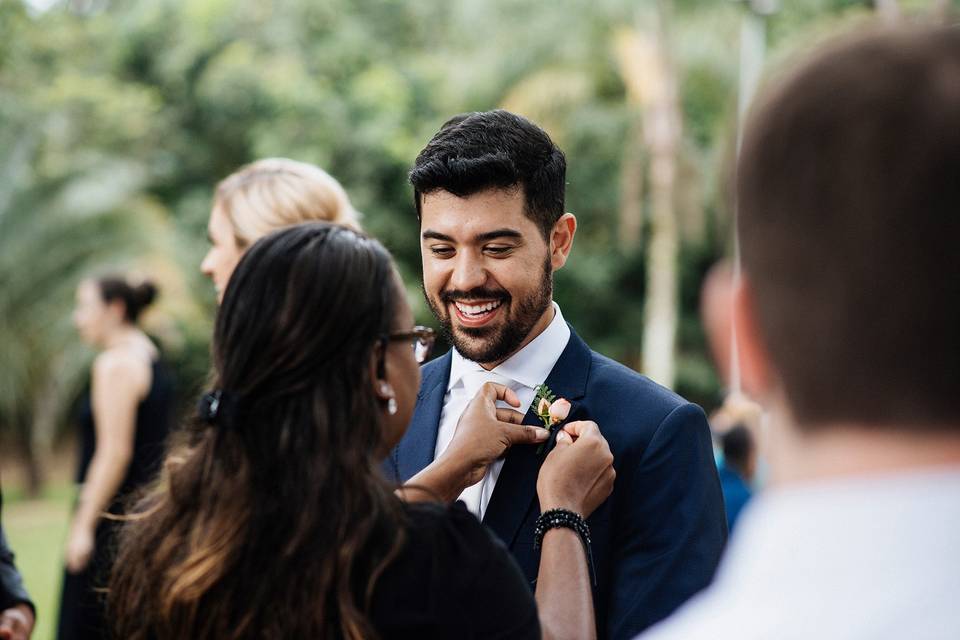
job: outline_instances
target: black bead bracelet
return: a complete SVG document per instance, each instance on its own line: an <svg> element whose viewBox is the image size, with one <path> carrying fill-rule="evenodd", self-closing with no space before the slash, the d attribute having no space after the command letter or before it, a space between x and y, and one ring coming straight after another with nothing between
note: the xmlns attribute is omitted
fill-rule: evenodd
<svg viewBox="0 0 960 640"><path fill-rule="evenodd" d="M583 517L579 514L566 509L559 508L549 510L541 514L536 520L534 532L534 549L539 549L542 545L543 538L547 531L556 528L569 528L576 532L582 543L586 554L593 585L597 586L596 573L593 558L589 527Z"/></svg>

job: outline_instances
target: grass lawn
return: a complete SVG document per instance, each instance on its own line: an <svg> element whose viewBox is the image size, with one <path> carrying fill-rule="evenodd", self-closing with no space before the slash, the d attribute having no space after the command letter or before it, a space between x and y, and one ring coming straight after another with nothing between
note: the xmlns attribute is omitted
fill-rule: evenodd
<svg viewBox="0 0 960 640"><path fill-rule="evenodd" d="M72 488L64 485L48 489L40 500L23 500L16 490L4 491L3 516L3 526L16 557L16 562L37 609L38 619L32 640L52 640L55 636L62 567L63 548L72 496Z"/></svg>

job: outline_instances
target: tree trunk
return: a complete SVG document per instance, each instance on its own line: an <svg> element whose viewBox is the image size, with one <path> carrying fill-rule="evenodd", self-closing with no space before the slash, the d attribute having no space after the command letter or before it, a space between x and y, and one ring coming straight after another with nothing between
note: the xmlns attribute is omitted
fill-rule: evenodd
<svg viewBox="0 0 960 640"><path fill-rule="evenodd" d="M30 498L36 498L40 495L43 484L43 474L41 464L34 445L32 434L31 416L22 413L16 421L16 432L17 444L25 473L25 494Z"/></svg>
<svg viewBox="0 0 960 640"><path fill-rule="evenodd" d="M631 124L624 145L620 179L620 202L619 241L621 250L627 255L634 254L642 245L643 221L643 199L644 161L642 128L636 119Z"/></svg>
<svg viewBox="0 0 960 640"><path fill-rule="evenodd" d="M894 23L898 21L900 17L900 11L897 0L875 0L875 5L877 12L884 21L890 23Z"/></svg>
<svg viewBox="0 0 960 640"><path fill-rule="evenodd" d="M678 228L674 206L674 198L681 127L676 75L671 61L664 3L661 3L655 42L662 90L657 92L650 103L644 126L648 148L651 156L650 168L651 210L651 232L647 263L647 292L644 311L643 372L652 379L668 387L674 385L675 371L675 347L678 318Z"/></svg>
<svg viewBox="0 0 960 640"><path fill-rule="evenodd" d="M664 150L653 158L651 169L652 222L649 248L647 258L647 292L644 313L643 358L643 371L650 378L666 386L673 386L675 374L675 346L677 323L677 279L678 235L673 202L676 167L676 153Z"/></svg>

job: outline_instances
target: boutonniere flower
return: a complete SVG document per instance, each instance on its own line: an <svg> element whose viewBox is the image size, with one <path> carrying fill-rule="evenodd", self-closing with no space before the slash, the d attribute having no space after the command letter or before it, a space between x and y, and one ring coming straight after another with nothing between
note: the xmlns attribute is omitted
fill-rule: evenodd
<svg viewBox="0 0 960 640"><path fill-rule="evenodd" d="M557 398L545 383L537 386L536 393L533 403L534 411L543 424L544 428L548 430L552 436L569 414L571 407L570 402L563 398ZM536 453L540 455L550 438L542 443Z"/></svg>

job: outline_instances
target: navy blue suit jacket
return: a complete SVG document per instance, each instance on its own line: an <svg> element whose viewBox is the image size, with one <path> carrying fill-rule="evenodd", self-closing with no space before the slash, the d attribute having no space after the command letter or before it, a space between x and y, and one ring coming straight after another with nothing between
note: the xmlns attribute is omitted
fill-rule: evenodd
<svg viewBox="0 0 960 640"><path fill-rule="evenodd" d="M594 598L599 637L630 638L666 616L711 581L728 533L707 421L701 409L637 373L590 350L574 332L546 382L553 392L573 403L568 421L591 420L597 422L613 453L617 476L612 496L589 517L598 582ZM534 523L540 512L536 491L536 478L545 454L537 456L535 444L511 447L482 521L507 545L532 585L539 567L539 553L533 549ZM409 429L384 465L389 476L404 483L433 460L443 401L449 381L451 357L449 353L425 365L417 405ZM524 423L539 424L532 411L528 411Z"/></svg>

